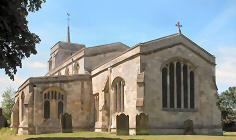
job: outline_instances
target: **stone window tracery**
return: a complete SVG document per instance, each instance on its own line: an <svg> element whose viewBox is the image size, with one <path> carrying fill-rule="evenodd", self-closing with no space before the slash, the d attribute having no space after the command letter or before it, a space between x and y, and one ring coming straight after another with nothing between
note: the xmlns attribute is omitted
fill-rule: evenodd
<svg viewBox="0 0 236 140"><path fill-rule="evenodd" d="M163 66L161 70L162 76L162 108L179 109L194 109L195 107L195 86L194 71L194 67L190 63L178 60L176 60L168 63Z"/></svg>
<svg viewBox="0 0 236 140"><path fill-rule="evenodd" d="M124 112L124 87L125 83L123 79L119 77L118 77L114 79L112 85L114 92L114 111L117 112Z"/></svg>
<svg viewBox="0 0 236 140"><path fill-rule="evenodd" d="M64 97L63 93L60 92L55 90L52 90L48 91L43 94L44 104L44 117L45 119L49 119L51 116L51 105L54 100L54 102L56 101L57 112L57 116L60 117L61 113L62 115L64 111Z"/></svg>

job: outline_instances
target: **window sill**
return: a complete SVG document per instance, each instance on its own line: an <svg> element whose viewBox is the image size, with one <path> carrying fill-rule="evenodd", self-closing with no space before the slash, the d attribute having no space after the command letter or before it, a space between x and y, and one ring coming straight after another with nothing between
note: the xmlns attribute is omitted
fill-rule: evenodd
<svg viewBox="0 0 236 140"><path fill-rule="evenodd" d="M178 112L197 112L197 111L196 107L195 109L190 109L176 108L162 108L163 111Z"/></svg>

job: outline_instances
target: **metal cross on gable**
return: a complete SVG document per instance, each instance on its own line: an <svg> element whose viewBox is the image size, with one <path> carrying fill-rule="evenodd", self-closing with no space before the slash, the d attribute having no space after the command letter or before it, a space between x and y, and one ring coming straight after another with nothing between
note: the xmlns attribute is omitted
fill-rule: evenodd
<svg viewBox="0 0 236 140"><path fill-rule="evenodd" d="M178 29L178 33L181 34L181 29L180 29L182 26L179 21L178 21L176 25L176 26Z"/></svg>

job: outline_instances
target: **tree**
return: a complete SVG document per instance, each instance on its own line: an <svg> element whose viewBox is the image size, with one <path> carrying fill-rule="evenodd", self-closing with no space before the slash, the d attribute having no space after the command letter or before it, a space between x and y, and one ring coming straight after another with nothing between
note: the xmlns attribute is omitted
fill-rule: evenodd
<svg viewBox="0 0 236 140"><path fill-rule="evenodd" d="M40 37L35 34L30 32L27 26L28 22L26 18L29 12L33 12L37 11L41 8L41 4L45 2L45 0L1 0L0 3L0 69L5 69L5 73L10 77L10 79L14 80L14 75L17 71L17 67L22 67L22 62L20 61L26 57L30 57L31 54L36 54L37 52L35 46L36 44L40 42Z"/></svg>
<svg viewBox="0 0 236 140"><path fill-rule="evenodd" d="M222 117L223 125L228 125L234 123L234 122L236 119L236 87L229 87L228 90L225 91L221 93L218 97L218 101L217 103L222 113Z"/></svg>
<svg viewBox="0 0 236 140"><path fill-rule="evenodd" d="M2 103L3 115L5 116L8 121L9 123L10 121L11 115L11 111L14 104L14 97L15 93L13 89L10 87L8 88L3 92L2 97Z"/></svg>

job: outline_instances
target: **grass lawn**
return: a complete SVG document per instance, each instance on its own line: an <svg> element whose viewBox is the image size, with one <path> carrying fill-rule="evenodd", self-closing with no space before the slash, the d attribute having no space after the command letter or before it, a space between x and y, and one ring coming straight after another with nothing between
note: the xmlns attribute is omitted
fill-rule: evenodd
<svg viewBox="0 0 236 140"><path fill-rule="evenodd" d="M64 133L45 134L37 135L30 135L18 136L14 135L14 131L10 131L9 129L1 129L0 132L0 140L92 140L90 139L100 140L104 139L107 140L120 140L124 139L129 140L136 140L134 139L143 140L236 140L236 132L228 132L223 135L225 136L215 136L195 135L152 135L132 136L117 136L114 134L104 133L88 132L84 132Z"/></svg>

